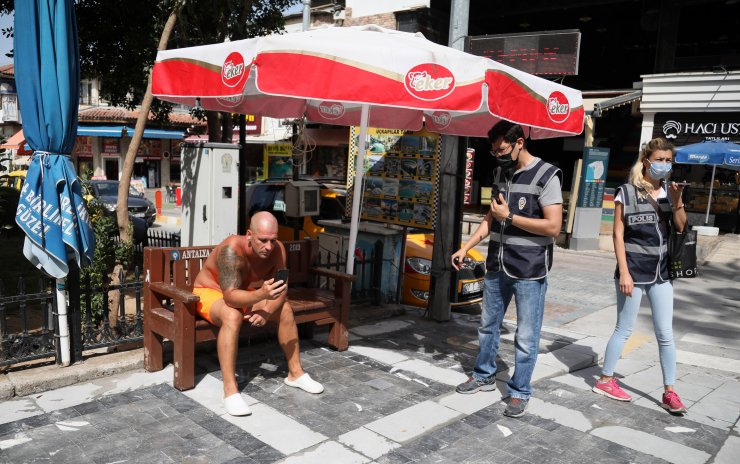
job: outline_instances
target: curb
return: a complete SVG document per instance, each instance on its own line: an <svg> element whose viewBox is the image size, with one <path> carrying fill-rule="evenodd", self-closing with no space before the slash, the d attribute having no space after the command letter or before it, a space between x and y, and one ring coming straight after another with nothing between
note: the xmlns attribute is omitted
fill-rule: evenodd
<svg viewBox="0 0 740 464"><path fill-rule="evenodd" d="M62 369L55 364L21 370L8 373L0 377L0 400L8 400L14 397L21 397L56 389L95 379L133 370L143 368L144 351L142 347L129 351L103 354L87 358L83 361Z"/></svg>

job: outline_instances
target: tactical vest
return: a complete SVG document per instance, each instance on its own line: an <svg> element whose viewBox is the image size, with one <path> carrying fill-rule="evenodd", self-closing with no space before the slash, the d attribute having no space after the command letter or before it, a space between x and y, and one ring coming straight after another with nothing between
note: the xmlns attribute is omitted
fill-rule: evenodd
<svg viewBox="0 0 740 464"><path fill-rule="evenodd" d="M636 187L631 184L625 184L619 187L623 204L624 214L624 240L627 264L631 276L635 284L650 284L659 281L669 281L667 250L668 236L664 223L660 219L653 205L645 198L639 198ZM656 200L667 222L671 216L671 206L667 197ZM618 264L615 273L615 279L619 278Z"/></svg>
<svg viewBox="0 0 740 464"><path fill-rule="evenodd" d="M504 226L501 221L494 220L491 229L486 267L488 271L503 271L509 276L520 279L534 280L546 277L552 265L554 238L534 234L512 225ZM515 215L538 219L544 217L539 202L539 198L546 184L556 175L562 180L562 174L559 169L537 158L532 167L516 173L504 183L497 183L506 200L510 210Z"/></svg>

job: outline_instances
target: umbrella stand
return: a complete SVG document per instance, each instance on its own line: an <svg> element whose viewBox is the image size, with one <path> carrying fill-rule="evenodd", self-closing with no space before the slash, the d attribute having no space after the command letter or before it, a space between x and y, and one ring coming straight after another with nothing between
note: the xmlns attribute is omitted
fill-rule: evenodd
<svg viewBox="0 0 740 464"><path fill-rule="evenodd" d="M361 108L361 113L360 128L358 142L358 152L355 171L355 176L350 229L348 248L346 273L354 275L354 252L358 231L361 199L362 195L362 180L364 173L364 159L366 152L366 137L368 122L369 108L369 104L363 104Z"/></svg>
<svg viewBox="0 0 740 464"><path fill-rule="evenodd" d="M712 165L712 173L709 192L709 195L707 203L707 207L704 225L708 225L709 214L711 205L712 195L716 169L716 165Z"/></svg>

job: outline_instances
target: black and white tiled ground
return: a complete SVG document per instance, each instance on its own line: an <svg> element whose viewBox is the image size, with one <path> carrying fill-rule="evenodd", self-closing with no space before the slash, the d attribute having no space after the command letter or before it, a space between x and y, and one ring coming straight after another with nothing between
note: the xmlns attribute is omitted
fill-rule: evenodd
<svg viewBox="0 0 740 464"><path fill-rule="evenodd" d="M716 455L730 435L737 434L737 420L702 417L673 417L649 401L659 385L645 389L644 404L621 404L588 392L595 370L588 369L539 380L527 414L521 419L504 418L500 391L470 395L454 394L454 386L475 361L475 320L462 320L453 331L451 327L408 316L357 331L349 351L341 353L327 350L321 340L301 342L303 367L327 388L322 395L310 395L284 385L285 363L275 342L256 344L241 351L237 378L254 414L240 419L227 416L220 403L222 388L215 354L200 353L196 389L181 393L170 386L171 371L161 374L129 373L105 385L93 382L1 403L0 424L0 463L48 462L91 463L134 462L240 462L395 463L418 462L483 463L612 463L704 463ZM726 398L728 408L736 407L737 377L718 371L682 366L679 380L687 391L694 385L696 405L711 397ZM578 340L552 333L544 335L544 353L577 344ZM656 366L624 363L636 382ZM511 361L513 350L510 335L503 338L501 357Z"/></svg>

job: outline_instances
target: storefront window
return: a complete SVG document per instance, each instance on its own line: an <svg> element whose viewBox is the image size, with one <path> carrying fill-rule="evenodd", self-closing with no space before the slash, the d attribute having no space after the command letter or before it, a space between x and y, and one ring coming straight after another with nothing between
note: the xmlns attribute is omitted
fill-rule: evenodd
<svg viewBox="0 0 740 464"><path fill-rule="evenodd" d="M327 147L317 146L313 154L311 162L312 170L312 175L320 177L334 177L346 180L347 170L346 164L348 147Z"/></svg>

